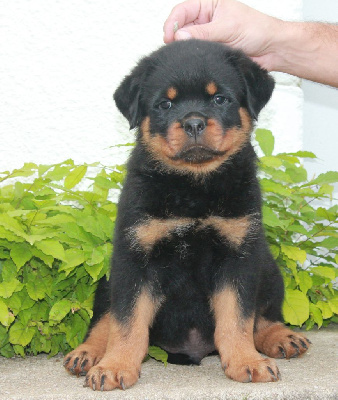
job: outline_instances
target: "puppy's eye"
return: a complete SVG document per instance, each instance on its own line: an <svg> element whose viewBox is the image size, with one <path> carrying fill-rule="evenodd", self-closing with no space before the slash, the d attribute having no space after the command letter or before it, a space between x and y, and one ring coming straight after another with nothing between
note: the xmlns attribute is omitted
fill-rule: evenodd
<svg viewBox="0 0 338 400"><path fill-rule="evenodd" d="M172 102L169 100L165 100L159 103L159 108L165 110L167 110L171 108L172 106Z"/></svg>
<svg viewBox="0 0 338 400"><path fill-rule="evenodd" d="M218 94L213 97L213 99L214 103L218 105L221 105L227 102L228 101L226 97Z"/></svg>

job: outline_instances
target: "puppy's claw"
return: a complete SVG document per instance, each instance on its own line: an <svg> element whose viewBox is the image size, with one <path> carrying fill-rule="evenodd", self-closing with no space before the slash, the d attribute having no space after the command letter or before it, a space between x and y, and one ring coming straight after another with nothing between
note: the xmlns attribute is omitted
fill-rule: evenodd
<svg viewBox="0 0 338 400"><path fill-rule="evenodd" d="M268 366L267 367L267 368L271 376L272 376L274 381L277 381L278 379L275 374L273 370Z"/></svg>
<svg viewBox="0 0 338 400"><path fill-rule="evenodd" d="M100 390L103 391L104 389L104 387L105 375L102 375L101 377L100 386Z"/></svg>
<svg viewBox="0 0 338 400"><path fill-rule="evenodd" d="M76 357L78 358L74 358L76 359L74 360L72 368L70 368L70 372L73 373L75 372L75 367L76 369L79 359L79 357Z"/></svg>
<svg viewBox="0 0 338 400"><path fill-rule="evenodd" d="M124 384L123 378L121 375L120 381L120 385L123 390L127 389L126 388Z"/></svg>
<svg viewBox="0 0 338 400"><path fill-rule="evenodd" d="M247 383L252 382L252 375L249 368L247 368L247 371L246 369L248 376L248 380L244 382Z"/></svg>
<svg viewBox="0 0 338 400"><path fill-rule="evenodd" d="M278 347L280 351L282 354L282 358L286 358L286 354L284 348L281 346Z"/></svg>
<svg viewBox="0 0 338 400"><path fill-rule="evenodd" d="M300 353L299 348L297 344L293 342L290 342L291 346L295 348L293 349L296 349L296 353L295 354L290 357L293 358L297 357Z"/></svg>
<svg viewBox="0 0 338 400"><path fill-rule="evenodd" d="M67 367L67 365L71 359L71 357L68 357L63 363L64 368L66 365Z"/></svg>

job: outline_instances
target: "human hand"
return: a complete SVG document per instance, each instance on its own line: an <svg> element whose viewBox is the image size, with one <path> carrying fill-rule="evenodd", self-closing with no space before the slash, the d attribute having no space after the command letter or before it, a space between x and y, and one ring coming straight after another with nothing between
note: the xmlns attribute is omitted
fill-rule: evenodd
<svg viewBox="0 0 338 400"><path fill-rule="evenodd" d="M188 0L175 6L164 24L164 42L169 43L175 40L182 40L192 38L214 41L220 42L243 51L261 66L270 71L274 69L276 55L272 39L282 28L283 21L264 14L241 3L235 0ZM176 25L178 30L174 31Z"/></svg>

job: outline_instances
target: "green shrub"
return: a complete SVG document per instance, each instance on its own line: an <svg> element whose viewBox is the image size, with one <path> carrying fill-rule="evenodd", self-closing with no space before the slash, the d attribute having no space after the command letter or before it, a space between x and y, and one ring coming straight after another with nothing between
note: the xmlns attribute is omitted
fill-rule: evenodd
<svg viewBox="0 0 338 400"><path fill-rule="evenodd" d="M338 294L334 287L334 281L337 277L338 249L338 234L337 229L338 205L326 207L330 202L334 188L332 184L338 181L338 172L327 172L313 179L308 180L306 171L301 163L301 158L316 159L313 153L302 151L295 153L283 153L273 156L274 139L270 131L259 129L256 132L256 138L264 155L260 160L261 177L260 181L263 194L263 221L272 253L280 266L283 274L286 289L283 310L285 320L288 324L301 326L305 323L308 330L316 324L320 327L332 321L337 321L338 305Z"/></svg>
<svg viewBox="0 0 338 400"><path fill-rule="evenodd" d="M83 340L92 312L93 298L97 280L108 273L112 247L111 242L116 214L116 202L111 199L119 193L125 173L125 166L105 167L99 164L75 165L71 159L59 164L45 165L25 164L22 169L0 173L0 355L7 357L45 352L54 355L60 352L65 353L79 344ZM337 205L330 208L323 207L332 195L332 183L338 181L338 172L329 172L309 181L299 158L305 157L316 158L312 153L302 152L272 156L273 138L269 131L257 130L256 138L264 154L260 159L261 181L264 198L264 222L268 239L274 256L281 268L286 283L286 299L283 310L286 322L292 325L305 325L310 330L316 323L319 327L337 319L338 297L333 285L337 272L335 266L338 260ZM163 360L163 354L155 348L151 348L150 355Z"/></svg>

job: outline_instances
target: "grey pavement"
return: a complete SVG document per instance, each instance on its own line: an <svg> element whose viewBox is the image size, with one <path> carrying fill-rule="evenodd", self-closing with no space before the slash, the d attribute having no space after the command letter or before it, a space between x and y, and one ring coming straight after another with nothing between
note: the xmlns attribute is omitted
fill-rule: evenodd
<svg viewBox="0 0 338 400"><path fill-rule="evenodd" d="M117 389L111 392L95 392L88 388L83 387L84 377L77 378L68 374L62 366L62 357L58 356L50 359L43 355L34 357L7 359L0 357L0 399L13 400L42 400L46 399L62 400L121 399L125 400L168 399L205 399L250 400L279 399L306 400L338 400L338 328L334 327L308 332L307 335L313 344L307 353L301 359L277 360L278 366L282 375L282 381L271 383L238 383L226 378L221 369L218 356L207 357L202 362L201 366L179 366L170 364L166 367L161 363L151 360L143 363L141 379L135 386L124 391Z"/></svg>

